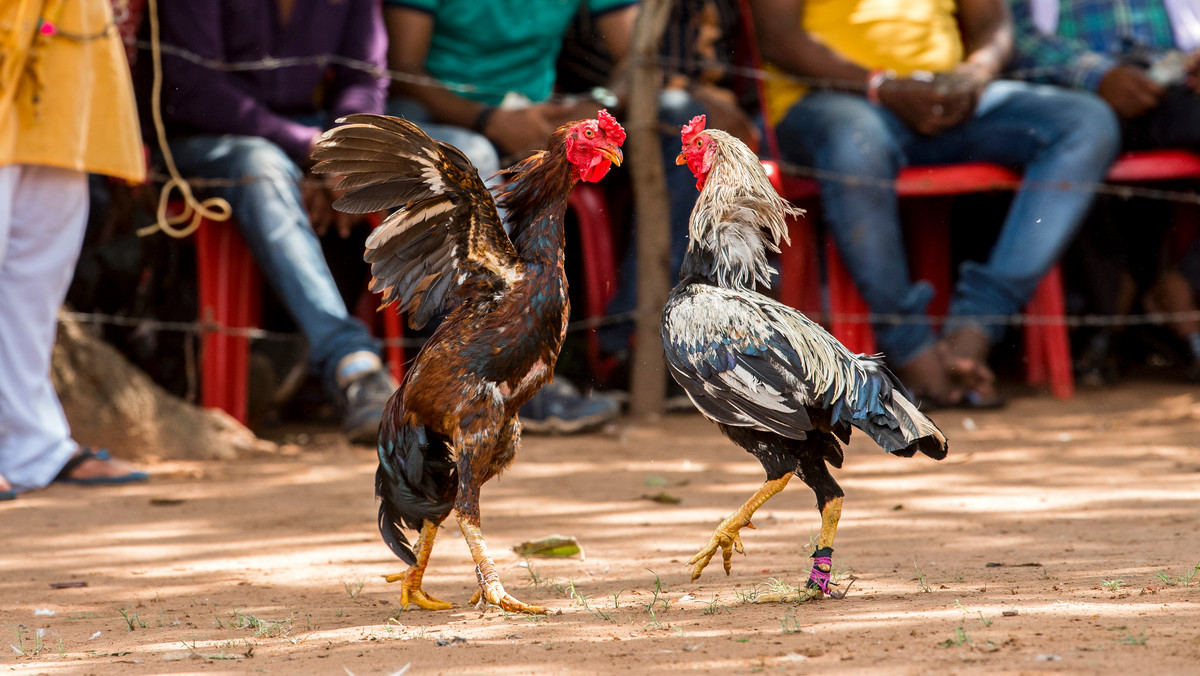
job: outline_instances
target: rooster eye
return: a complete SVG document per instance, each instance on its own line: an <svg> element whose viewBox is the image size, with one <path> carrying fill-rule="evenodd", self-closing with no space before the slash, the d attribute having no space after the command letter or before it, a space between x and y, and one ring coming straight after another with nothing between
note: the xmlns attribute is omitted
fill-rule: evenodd
<svg viewBox="0 0 1200 676"><path fill-rule="evenodd" d="M592 138L596 135L595 134L593 130L589 128L588 128L584 130L584 134L588 139Z"/></svg>
<svg viewBox="0 0 1200 676"><path fill-rule="evenodd" d="M696 147L698 148L702 146L702 140L698 138L695 143Z"/></svg>

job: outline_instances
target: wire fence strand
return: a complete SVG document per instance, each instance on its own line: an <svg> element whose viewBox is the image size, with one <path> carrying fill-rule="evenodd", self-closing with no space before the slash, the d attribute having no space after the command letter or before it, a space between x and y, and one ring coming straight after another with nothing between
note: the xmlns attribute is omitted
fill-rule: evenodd
<svg viewBox="0 0 1200 676"><path fill-rule="evenodd" d="M429 76L382 68L375 64L335 54L324 54L295 57L272 57L236 62L208 58L183 48L153 40L134 39L125 41L157 59L162 55L176 57L212 70L233 73L299 67L337 67L358 70L389 81L436 87L467 95L504 95L504 91L476 85L447 82ZM100 313L64 312L67 318L84 324L135 327L141 330L190 333L198 336L216 334L272 341L300 341L300 334L245 327L231 327L203 321L183 322ZM1200 319L1200 311L1170 313L1158 312L1118 315L1089 314L1054 317L1019 314L959 318L987 324L1017 327L1035 325L1064 325L1069 328L1100 327L1160 326ZM719 70L736 78L790 82L812 88L850 90L861 88L862 82L798 76L759 68L685 58L659 56L656 63L668 71L686 71L701 66L707 71ZM1195 191L1159 188L1137 185L1101 183L1037 182L1025 180L1008 187L1029 190L1082 191L1128 199L1134 198L1200 205L1200 195ZM792 175L822 181L834 181L894 190L894 181L832 172L782 161L779 168ZM914 323L940 323L947 318L937 316L872 313L826 315L825 320L879 324ZM236 186L269 178L254 176L219 178L188 177L152 171L149 178L158 184L181 180L200 189ZM593 330L638 320L635 312L572 320L567 330L574 332ZM1051 69L1026 69L1005 73L1008 79L1037 80L1048 75ZM424 337L406 337L384 341L389 345L418 349L424 342ZM320 182L306 177L303 181Z"/></svg>

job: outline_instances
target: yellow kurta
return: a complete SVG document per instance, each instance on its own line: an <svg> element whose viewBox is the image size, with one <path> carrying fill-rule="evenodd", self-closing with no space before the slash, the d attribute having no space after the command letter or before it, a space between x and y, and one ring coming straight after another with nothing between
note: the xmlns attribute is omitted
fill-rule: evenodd
<svg viewBox="0 0 1200 676"><path fill-rule="evenodd" d="M103 174L140 182L145 179L145 163L128 65L108 0L5 0L0 3L0 166L11 164L43 165ZM39 30L39 20L54 24L54 35Z"/></svg>
<svg viewBox="0 0 1200 676"><path fill-rule="evenodd" d="M949 71L963 60L963 53L954 0L807 0L801 18L802 27L816 39L847 59L869 69L882 68L895 70L901 77L918 70L937 72ZM807 87L791 81L767 78L768 111L772 124L777 124L789 108L806 93ZM767 63L767 71L777 74L781 72Z"/></svg>

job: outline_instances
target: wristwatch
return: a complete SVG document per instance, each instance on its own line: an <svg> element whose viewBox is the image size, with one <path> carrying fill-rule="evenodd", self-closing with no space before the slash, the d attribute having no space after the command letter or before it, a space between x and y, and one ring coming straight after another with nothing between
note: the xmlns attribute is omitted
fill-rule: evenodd
<svg viewBox="0 0 1200 676"><path fill-rule="evenodd" d="M896 79L896 74L894 70L886 69L875 69L870 71L866 83L865 96L869 103L876 106L882 105L879 96L879 89L885 82Z"/></svg>

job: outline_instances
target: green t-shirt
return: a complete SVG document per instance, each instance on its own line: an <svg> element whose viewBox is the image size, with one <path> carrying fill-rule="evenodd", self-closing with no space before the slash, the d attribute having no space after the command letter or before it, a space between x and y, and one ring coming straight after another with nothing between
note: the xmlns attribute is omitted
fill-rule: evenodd
<svg viewBox="0 0 1200 676"><path fill-rule="evenodd" d="M552 92L555 80L555 68L565 33L582 4L596 15L635 4L635 0L385 0L385 5L412 8L430 13L434 19L433 34L425 66L430 75L444 82L471 87L455 91L460 95L490 105L498 105L508 91L519 92L535 103L546 100Z"/></svg>

